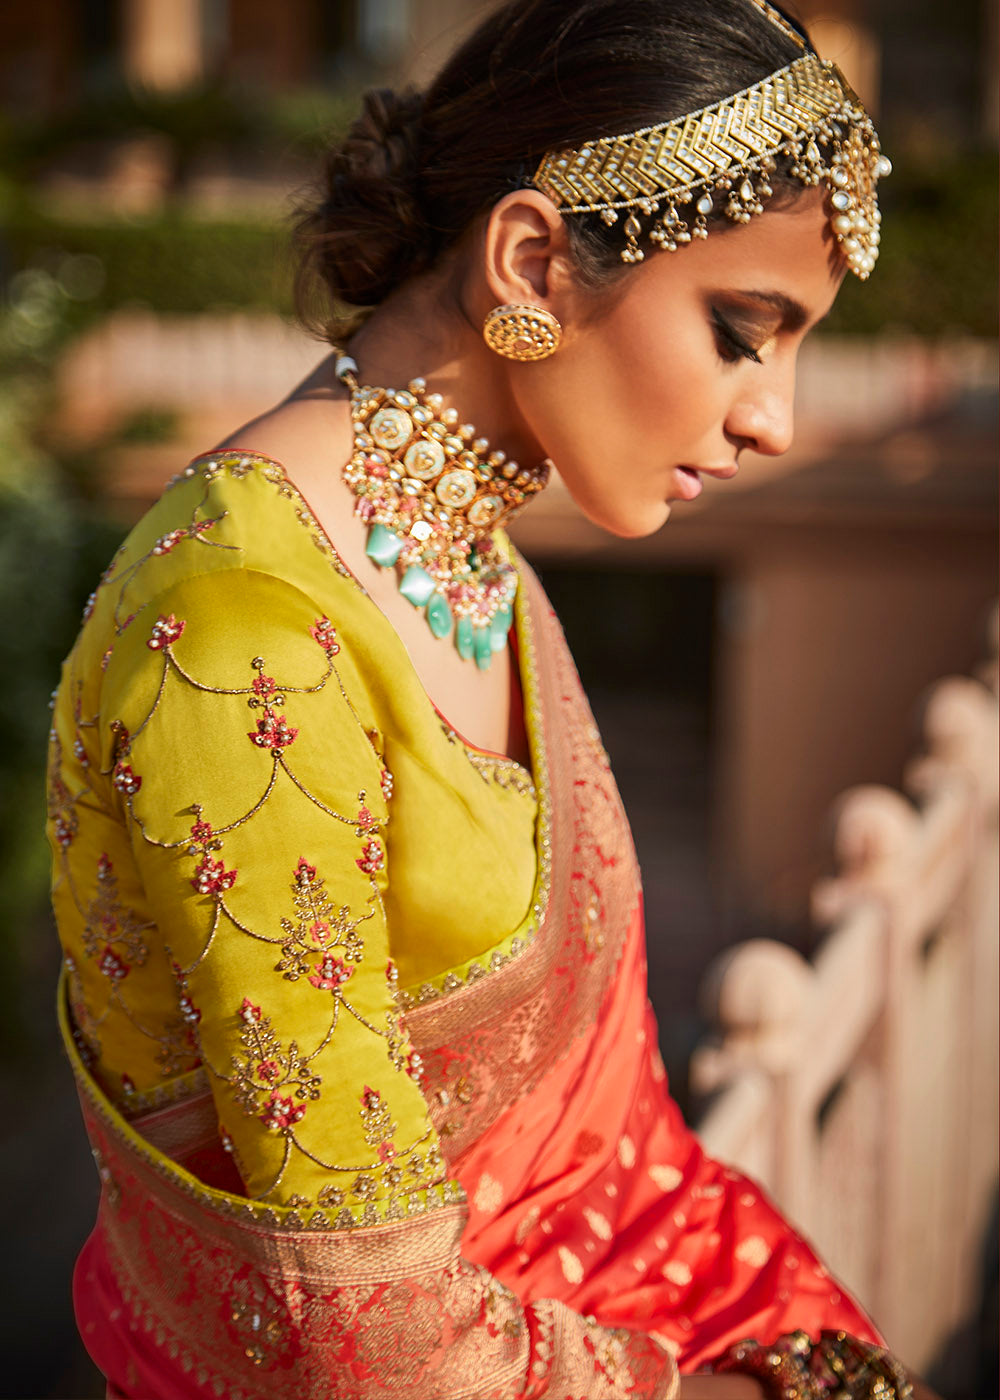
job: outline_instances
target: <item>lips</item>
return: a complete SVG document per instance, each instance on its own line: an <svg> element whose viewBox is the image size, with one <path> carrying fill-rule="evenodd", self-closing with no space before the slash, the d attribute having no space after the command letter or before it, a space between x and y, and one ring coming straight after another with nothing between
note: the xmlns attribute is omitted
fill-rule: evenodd
<svg viewBox="0 0 1000 1400"><path fill-rule="evenodd" d="M701 494L703 487L697 469L679 466L674 469L677 486L677 494L680 499L693 500Z"/></svg>
<svg viewBox="0 0 1000 1400"><path fill-rule="evenodd" d="M709 475L718 479L725 480L730 479L736 475L739 469L739 462L734 462L718 467L701 467L687 470L697 470L700 474Z"/></svg>

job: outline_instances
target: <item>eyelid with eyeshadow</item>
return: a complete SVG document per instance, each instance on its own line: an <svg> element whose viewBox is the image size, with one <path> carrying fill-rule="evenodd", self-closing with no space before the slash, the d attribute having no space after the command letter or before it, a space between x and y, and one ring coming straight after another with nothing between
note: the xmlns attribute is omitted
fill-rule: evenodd
<svg viewBox="0 0 1000 1400"><path fill-rule="evenodd" d="M762 363L760 354L737 332L735 328L717 307L711 306L711 317L716 331L727 344L740 356L758 364Z"/></svg>

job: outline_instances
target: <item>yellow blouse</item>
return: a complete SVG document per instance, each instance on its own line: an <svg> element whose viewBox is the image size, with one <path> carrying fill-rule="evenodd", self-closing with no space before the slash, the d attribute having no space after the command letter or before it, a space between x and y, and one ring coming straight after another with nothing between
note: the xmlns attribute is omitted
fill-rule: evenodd
<svg viewBox="0 0 1000 1400"><path fill-rule="evenodd" d="M278 464L253 454L215 454L192 463L130 535L92 596L58 693L51 744L49 833L55 857L54 904L66 959L77 1044L106 1093L129 1115L189 1094L208 1081L225 1146L232 1151L248 1195L283 1209L321 1208L371 1221L441 1182L446 1174L421 1088L421 1067L400 1025L398 1008L467 979L529 939L537 912L536 793L524 767L466 745L433 708L395 631L344 565Z"/></svg>

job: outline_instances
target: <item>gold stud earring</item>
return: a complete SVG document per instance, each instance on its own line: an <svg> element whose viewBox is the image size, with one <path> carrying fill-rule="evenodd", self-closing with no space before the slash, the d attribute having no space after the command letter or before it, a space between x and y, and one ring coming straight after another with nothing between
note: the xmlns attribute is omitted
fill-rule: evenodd
<svg viewBox="0 0 1000 1400"><path fill-rule="evenodd" d="M497 354L515 361L526 362L547 358L555 352L561 340L562 330L561 324L553 314L541 308L525 304L504 304L493 309L486 318L483 327L483 335L487 345Z"/></svg>

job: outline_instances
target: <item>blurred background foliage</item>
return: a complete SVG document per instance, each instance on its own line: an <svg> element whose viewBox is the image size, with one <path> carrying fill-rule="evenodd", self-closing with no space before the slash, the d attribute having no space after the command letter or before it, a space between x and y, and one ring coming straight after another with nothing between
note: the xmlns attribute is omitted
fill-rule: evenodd
<svg viewBox="0 0 1000 1400"><path fill-rule="evenodd" d="M100 263L100 284L73 315L74 325L128 305L170 314L240 308L292 313L291 268L285 245L286 223L273 209L248 206L219 218L190 200L191 177L208 161L252 162L270 158L307 171L329 140L344 129L354 109L355 95L307 91L256 99L214 86L167 94L124 91L88 101L49 120L8 120L0 130L1 267L8 275L34 267L49 267L69 255L84 255ZM899 162L880 192L886 236L876 275L864 286L849 281L821 332L842 334L907 333L930 337L963 333L992 336L996 328L996 301L983 295L984 280L995 280L997 256L996 153L969 151L921 159L912 152ZM101 146L153 135L163 142L160 158L169 174L163 204L153 212L113 216L61 208L38 191L48 169Z"/></svg>

